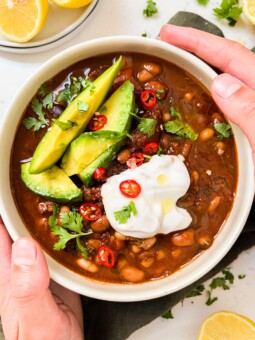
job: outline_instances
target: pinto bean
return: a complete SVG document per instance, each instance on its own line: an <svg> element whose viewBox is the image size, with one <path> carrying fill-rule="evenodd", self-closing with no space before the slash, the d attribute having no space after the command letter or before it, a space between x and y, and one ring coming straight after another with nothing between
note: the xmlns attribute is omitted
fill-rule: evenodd
<svg viewBox="0 0 255 340"><path fill-rule="evenodd" d="M135 254L141 252L141 247L140 249L137 245L133 244L131 248L134 254L135 252Z"/></svg>
<svg viewBox="0 0 255 340"><path fill-rule="evenodd" d="M88 241L88 245L94 248L94 249L98 249L101 245L102 244L101 240L97 239L89 239Z"/></svg>
<svg viewBox="0 0 255 340"><path fill-rule="evenodd" d="M147 250L151 248L156 242L157 238L156 240L156 237L153 237L149 238L142 240L141 247L142 248L145 250Z"/></svg>
<svg viewBox="0 0 255 340"><path fill-rule="evenodd" d="M210 215L213 214L218 207L221 201L221 197L219 196L217 196L213 198L210 202L209 206L207 210Z"/></svg>
<svg viewBox="0 0 255 340"><path fill-rule="evenodd" d="M165 112L164 114L163 112L162 119L164 123L170 121L171 117L171 114L169 112Z"/></svg>
<svg viewBox="0 0 255 340"><path fill-rule="evenodd" d="M127 162L131 155L131 153L130 149L126 149L128 148L122 150L118 153L117 157L117 161L122 164L125 164Z"/></svg>
<svg viewBox="0 0 255 340"><path fill-rule="evenodd" d="M97 220L96 221L91 223L91 229L95 232L101 233L106 231L110 227L110 223L106 215L102 215L102 217Z"/></svg>
<svg viewBox="0 0 255 340"><path fill-rule="evenodd" d="M96 273L99 269L99 268L96 264L89 260L85 260L84 258L80 258L78 259L77 259L76 263L82 268L87 271L91 273Z"/></svg>
<svg viewBox="0 0 255 340"><path fill-rule="evenodd" d="M133 266L127 265L123 267L120 272L121 277L126 281L135 283L140 282L144 279L145 275L145 273L141 270Z"/></svg>
<svg viewBox="0 0 255 340"><path fill-rule="evenodd" d="M172 242L174 245L182 247L189 246L193 245L195 242L195 233L193 229L189 229L173 234L172 239L171 237Z"/></svg>
<svg viewBox="0 0 255 340"><path fill-rule="evenodd" d="M217 112L214 112L211 116L210 121L214 124L218 124L223 122L224 120L221 114Z"/></svg>
<svg viewBox="0 0 255 340"><path fill-rule="evenodd" d="M159 100L162 100L166 98L168 91L168 86L158 81L150 81L146 83L144 87L145 87L146 90L151 90L155 92L156 93Z"/></svg>
<svg viewBox="0 0 255 340"><path fill-rule="evenodd" d="M60 209L60 211L58 212L63 213L70 213L70 207L66 206L61 206Z"/></svg>
<svg viewBox="0 0 255 340"><path fill-rule="evenodd" d="M198 244L199 244L201 249L205 249L209 248L212 243L212 238L210 236L206 235L202 236L201 235L198 239Z"/></svg>
<svg viewBox="0 0 255 340"><path fill-rule="evenodd" d="M224 154L225 152L226 146L224 142L220 141L219 140L216 144L216 147L218 155L220 155L220 156Z"/></svg>
<svg viewBox="0 0 255 340"><path fill-rule="evenodd" d="M205 142L213 138L213 137L215 133L215 131L211 128L206 128L204 129L200 132L199 137L201 141Z"/></svg>
<svg viewBox="0 0 255 340"><path fill-rule="evenodd" d="M143 268L147 268L151 267L154 262L154 258L152 257L147 257L149 258L145 258L140 262L141 266L145 267Z"/></svg>
<svg viewBox="0 0 255 340"><path fill-rule="evenodd" d="M143 68L139 71L137 77L139 81L143 83L148 81L152 79L154 77L158 75L162 72L162 70L161 66L155 63L149 62L143 64Z"/></svg>
<svg viewBox="0 0 255 340"><path fill-rule="evenodd" d="M191 180L193 183L196 191L197 189L198 191L199 179L200 177L198 172L195 170L194 170L191 175Z"/></svg>
<svg viewBox="0 0 255 340"><path fill-rule="evenodd" d="M165 252L163 250L159 250L156 255L157 260L161 260L165 258Z"/></svg>
<svg viewBox="0 0 255 340"><path fill-rule="evenodd" d="M185 92L184 99L189 102L193 99L194 95L190 92L187 92L186 94Z"/></svg>
<svg viewBox="0 0 255 340"><path fill-rule="evenodd" d="M114 235L116 239L117 237L117 239L125 241L127 238L127 237L118 232L115 232Z"/></svg>
<svg viewBox="0 0 255 340"><path fill-rule="evenodd" d="M192 144L189 142L185 142L182 149L182 155L186 158L188 157L191 150Z"/></svg>

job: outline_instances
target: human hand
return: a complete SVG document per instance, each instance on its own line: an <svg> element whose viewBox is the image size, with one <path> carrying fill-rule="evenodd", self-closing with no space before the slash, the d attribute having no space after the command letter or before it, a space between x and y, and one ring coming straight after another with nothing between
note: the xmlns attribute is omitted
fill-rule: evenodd
<svg viewBox="0 0 255 340"><path fill-rule="evenodd" d="M43 339L52 340L78 340L83 339L83 325L81 303L78 295L60 286L54 282L50 282L49 274L44 255L39 245L32 238L22 238L13 243L5 228L0 216L0 307L0 312L4 333L7 340L39 340Z"/></svg>
<svg viewBox="0 0 255 340"><path fill-rule="evenodd" d="M218 106L222 111L231 121L240 126L248 138L253 154L253 160L255 165L255 55L239 43L191 28L181 27L170 25L164 25L161 30L160 35L161 40L165 41L195 54L202 59L224 72L215 78L211 86L211 90L212 96Z"/></svg>

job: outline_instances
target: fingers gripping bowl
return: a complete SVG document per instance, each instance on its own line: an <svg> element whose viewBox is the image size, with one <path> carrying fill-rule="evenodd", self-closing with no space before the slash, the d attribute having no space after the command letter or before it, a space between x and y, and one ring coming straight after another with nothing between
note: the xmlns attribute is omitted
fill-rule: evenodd
<svg viewBox="0 0 255 340"><path fill-rule="evenodd" d="M254 192L252 156L248 143L242 132L235 126L231 126L233 135L221 136L215 125L221 125L230 132L228 123L212 101L208 91L215 72L194 56L160 41L133 37L113 37L87 42L65 51L47 62L25 84L13 100L5 115L1 130L0 160L1 164L1 214L13 239L32 233L45 250L52 279L81 294L101 299L117 301L134 301L150 299L171 293L188 285L210 270L228 251L242 230L252 203ZM47 172L47 166L55 177L55 167L64 176L60 182L71 181L69 195L60 195L54 200L47 190L40 192L46 199L37 194L46 178L40 177ZM129 102L128 116L120 121L107 115L114 95L119 90ZM79 231L65 229L75 240L60 246L59 230L70 222L70 209L76 224L82 227ZM55 151L47 158L47 153L54 144L54 139L59 134L64 137L74 130L78 133L71 138L57 156ZM47 130L53 137L43 150L44 161L40 164L30 157L36 154L35 148ZM69 106L82 118L90 112L90 117L79 132L80 122L69 116L65 120L59 118L62 112L70 111ZM100 92L100 76L115 68L114 82ZM94 161L110 150L117 147L110 162L96 163L95 171L85 172ZM40 117L41 109L45 114L38 131L32 131L36 124L28 117ZM92 99L99 91L105 99L96 108ZM38 94L37 89L50 80L50 89ZM70 98L70 89L84 91L75 98ZM77 152L77 144L79 150L85 145L86 157ZM51 250L57 242L60 249ZM35 186L33 178L39 178Z"/></svg>

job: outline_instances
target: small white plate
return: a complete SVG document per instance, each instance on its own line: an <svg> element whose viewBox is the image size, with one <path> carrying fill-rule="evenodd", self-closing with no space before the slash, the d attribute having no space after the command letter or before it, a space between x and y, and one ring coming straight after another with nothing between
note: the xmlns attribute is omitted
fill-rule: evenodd
<svg viewBox="0 0 255 340"><path fill-rule="evenodd" d="M83 23L88 20L88 19L98 4L99 0L93 0L88 6L76 9L67 9L59 7L51 3L49 5L49 10L48 17L46 23L41 32L30 41L22 44L9 41L0 34L0 50L6 51L14 53L30 53L39 52L56 46L61 44L68 39L69 39L75 34L77 34Z"/></svg>

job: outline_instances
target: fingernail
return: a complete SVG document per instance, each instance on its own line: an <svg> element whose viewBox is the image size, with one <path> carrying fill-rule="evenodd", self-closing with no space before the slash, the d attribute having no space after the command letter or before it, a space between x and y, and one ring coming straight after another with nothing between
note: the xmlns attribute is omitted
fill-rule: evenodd
<svg viewBox="0 0 255 340"><path fill-rule="evenodd" d="M24 239L20 239L14 243L12 249L12 256L13 262L14 264L19 266L21 265L25 265L29 266L34 264L36 260L36 250L35 246L31 241Z"/></svg>
<svg viewBox="0 0 255 340"><path fill-rule="evenodd" d="M220 75L214 80L213 85L213 89L216 94L217 95L222 98L224 99L228 99L242 87L242 82L241 84L238 80L231 76L227 74L224 74Z"/></svg>

